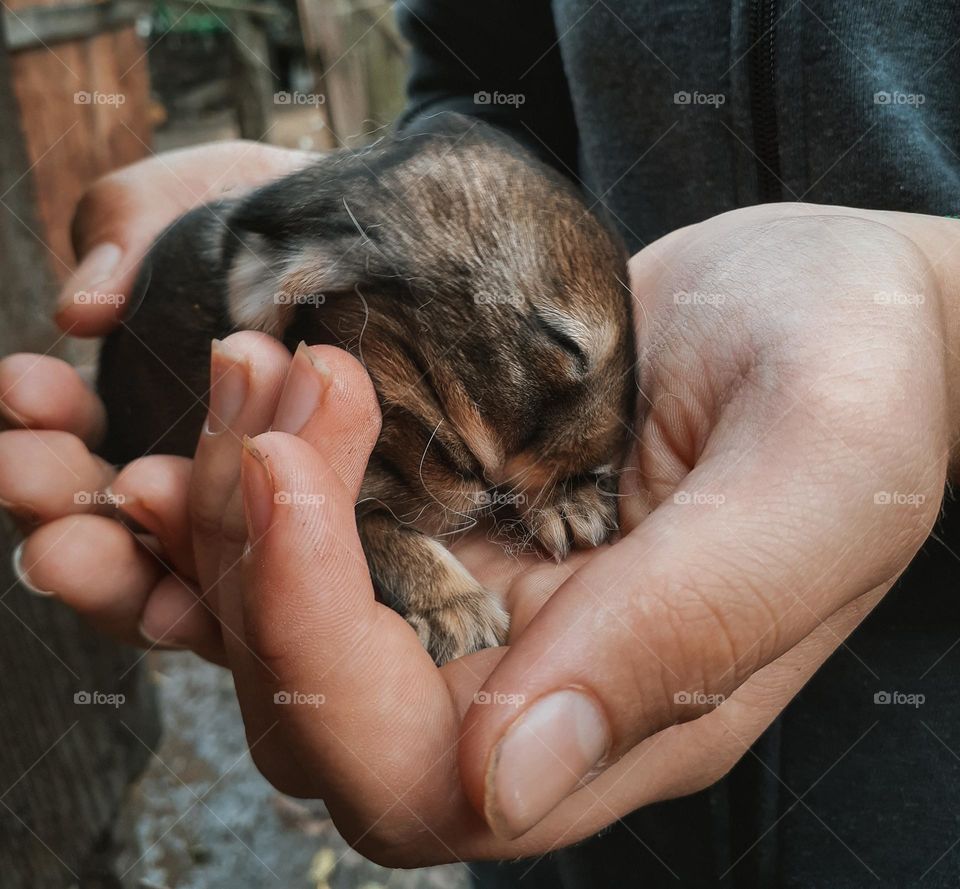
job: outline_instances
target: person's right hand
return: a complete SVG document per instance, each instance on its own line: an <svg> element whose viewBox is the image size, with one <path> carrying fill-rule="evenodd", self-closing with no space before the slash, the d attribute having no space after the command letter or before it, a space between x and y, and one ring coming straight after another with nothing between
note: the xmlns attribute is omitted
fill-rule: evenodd
<svg viewBox="0 0 960 889"><path fill-rule="evenodd" d="M247 191L302 167L314 156L310 153L274 147L257 142L236 140L208 144L156 155L103 176L88 189L77 208L72 225L72 237L79 264L61 291L56 315L57 325L74 336L104 336L121 318L141 261L158 234L183 213L201 204Z"/></svg>

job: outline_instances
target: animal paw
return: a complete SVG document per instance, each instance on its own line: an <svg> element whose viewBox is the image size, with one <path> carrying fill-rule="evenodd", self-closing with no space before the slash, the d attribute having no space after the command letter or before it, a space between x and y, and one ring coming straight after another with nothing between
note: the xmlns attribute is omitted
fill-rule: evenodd
<svg viewBox="0 0 960 889"><path fill-rule="evenodd" d="M442 604L410 611L405 617L416 631L423 645L439 667L447 662L484 648L500 646L505 643L509 626L509 617L496 596L481 586L475 585L453 593L446 592L442 598Z"/></svg>
<svg viewBox="0 0 960 889"><path fill-rule="evenodd" d="M547 502L534 502L524 513L524 522L532 535L546 551L558 559L564 558L572 547L585 548L594 547L606 541L617 528L617 502L613 477L603 476L591 476L576 483L559 486Z"/></svg>

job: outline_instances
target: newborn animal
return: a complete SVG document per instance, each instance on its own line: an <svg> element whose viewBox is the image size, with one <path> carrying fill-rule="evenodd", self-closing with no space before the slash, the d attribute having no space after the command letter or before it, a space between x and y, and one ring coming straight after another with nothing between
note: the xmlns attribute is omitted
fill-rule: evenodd
<svg viewBox="0 0 960 889"><path fill-rule="evenodd" d="M443 133L388 137L366 151L324 154L308 167L245 196L193 210L162 234L144 262L129 314L102 348L98 386L109 412L107 459L120 464L150 452L191 455L205 419L210 341L242 328L266 331L293 348L301 341L341 346L363 361L378 394L384 424L364 479L356 511L359 533L378 596L408 619L437 663L504 642L509 621L497 597L477 582L441 542L504 507L542 548L559 559L573 546L595 546L617 527L614 471L632 424L634 348L624 246L587 208L575 187L504 134L477 121L451 115Z"/></svg>

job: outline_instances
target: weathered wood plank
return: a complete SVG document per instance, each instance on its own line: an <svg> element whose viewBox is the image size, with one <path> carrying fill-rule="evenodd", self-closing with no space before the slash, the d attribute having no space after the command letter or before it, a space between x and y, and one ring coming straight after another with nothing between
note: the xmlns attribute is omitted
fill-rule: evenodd
<svg viewBox="0 0 960 889"><path fill-rule="evenodd" d="M363 144L378 135L377 129L393 121L402 109L406 68L402 44L394 23L393 4L387 0L298 0L298 7L307 55L315 74L317 89L326 96L325 108L330 124L339 144L351 146Z"/></svg>
<svg viewBox="0 0 960 889"><path fill-rule="evenodd" d="M269 133L276 79L270 67L268 42L265 29L266 23L262 17L244 13L234 13L228 16L234 51L233 80L238 124L242 138L261 140Z"/></svg>
<svg viewBox="0 0 960 889"><path fill-rule="evenodd" d="M149 744L157 738L158 726L151 692L141 669L132 669L137 654L104 641L57 602L32 595L15 584L8 562L16 538L8 521L0 515L0 806L0 881L5 889L57 889L78 884L87 889L104 889L117 886L110 875L108 839L126 784L145 762L147 751L123 726L124 722ZM54 71L45 94L33 71L19 90L12 88L16 68L0 42L0 309L0 355L18 349L47 350L57 337L48 319L60 264L43 245L47 224L66 227L66 203L57 200L53 188L67 186L69 174L90 176L107 155L94 160L68 156L86 146L75 138L55 143L63 127L48 117L66 107L63 99L51 101L49 93L67 90L62 66L48 68L38 59L44 71ZM75 702L77 692L124 694L124 704L117 708ZM29 124L32 140L26 140L18 97L34 95ZM38 158L45 140L67 171L57 171ZM71 59L78 67L84 53L78 51ZM46 205L38 207L39 196L45 195ZM64 207L58 218L51 208Z"/></svg>
<svg viewBox="0 0 960 889"><path fill-rule="evenodd" d="M148 75L143 44L131 27L101 34L86 40L18 52L10 56L11 84L20 111L20 119L38 205L39 227L36 233L49 248L48 257L57 281L62 281L69 273L74 261L68 225L77 202L90 182L109 170L142 158L149 150L150 136Z"/></svg>
<svg viewBox="0 0 960 889"><path fill-rule="evenodd" d="M95 0L91 2L74 3L55 6L37 4L20 8L5 5L3 12L6 30L6 46L11 52L30 48L45 47L54 43L91 37L115 28L128 27L148 8L139 0L124 0L120 2L106 2Z"/></svg>

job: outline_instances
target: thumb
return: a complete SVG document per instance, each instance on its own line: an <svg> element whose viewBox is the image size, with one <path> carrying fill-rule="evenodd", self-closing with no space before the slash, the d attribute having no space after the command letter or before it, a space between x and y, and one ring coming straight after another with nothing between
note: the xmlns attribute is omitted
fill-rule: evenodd
<svg viewBox="0 0 960 889"><path fill-rule="evenodd" d="M63 285L57 301L55 319L58 326L76 336L103 336L114 328L124 316L142 260L159 234L196 201L178 200L176 173L167 169L161 161L150 159L111 174L95 182L83 196L76 210L72 225L72 237L79 262L73 273Z"/></svg>
<svg viewBox="0 0 960 889"><path fill-rule="evenodd" d="M311 155L252 142L233 141L195 147L156 155L106 175L91 186L80 201L73 220L72 237L79 264L61 290L55 315L58 326L76 336L101 336L112 330L123 316L141 263L156 237L172 222L189 210L210 201L245 191L298 169L310 161Z"/></svg>
<svg viewBox="0 0 960 889"><path fill-rule="evenodd" d="M638 527L610 549L599 552L566 582L531 622L484 685L486 706L474 705L465 717L458 755L465 792L496 833L509 839L525 833L574 792L646 738L675 723L693 720L717 707L751 675L792 648L843 605L897 575L920 546L926 533L893 533L892 520L875 508L871 479L827 487L816 480L816 470L790 454L789 442L803 442L795 430L784 428L785 441L775 436L739 470L723 453L704 461L684 480L683 490L663 503Z"/></svg>

